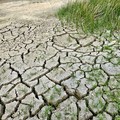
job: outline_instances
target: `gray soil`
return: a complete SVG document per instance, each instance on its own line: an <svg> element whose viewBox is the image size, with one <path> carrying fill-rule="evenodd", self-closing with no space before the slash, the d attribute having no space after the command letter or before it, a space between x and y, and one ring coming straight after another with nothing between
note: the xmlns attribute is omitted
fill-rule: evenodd
<svg viewBox="0 0 120 120"><path fill-rule="evenodd" d="M120 112L116 100L120 94L120 38L119 33L116 33L108 40L109 31L100 37L96 36L86 35L66 26L61 25L61 23L54 15L58 8L67 3L67 1L61 0L50 0L42 1L38 0L32 1L34 0L27 1L23 0L2 0L0 4L0 120L118 120Z"/></svg>

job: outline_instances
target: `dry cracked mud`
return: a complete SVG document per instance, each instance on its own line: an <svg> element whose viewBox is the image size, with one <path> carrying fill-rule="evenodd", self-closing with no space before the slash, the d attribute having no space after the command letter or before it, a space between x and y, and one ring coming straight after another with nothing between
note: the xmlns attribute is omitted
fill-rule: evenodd
<svg viewBox="0 0 120 120"><path fill-rule="evenodd" d="M93 36L88 35L80 34L74 29L61 25L60 21L52 15L49 16L49 11L54 8L49 6L49 9L45 6L48 11L44 13L47 15L37 16L37 19L32 17L33 11L35 16L41 8L41 3L36 4L36 2L32 3L27 1L23 2L17 1L19 2L9 2L0 4L0 16L2 20L6 18L10 20L1 22L0 33L0 120L119 120L120 118L120 47L120 37L118 32L114 33L110 38L108 32L104 33L100 36L95 35ZM59 4L56 0L55 5L61 6L63 4L60 0ZM1 11L9 11L9 16L5 15L5 13ZM26 4L29 6L24 13ZM29 19L22 18L26 15ZM34 9L28 9L31 5ZM17 15L21 12L21 14ZM14 14L14 16L10 16Z"/></svg>

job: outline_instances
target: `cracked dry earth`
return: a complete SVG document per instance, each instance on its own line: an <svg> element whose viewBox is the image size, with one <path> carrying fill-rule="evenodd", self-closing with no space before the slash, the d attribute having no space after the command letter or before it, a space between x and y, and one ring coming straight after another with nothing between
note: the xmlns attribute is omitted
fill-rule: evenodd
<svg viewBox="0 0 120 120"><path fill-rule="evenodd" d="M0 120L120 120L120 53L120 37L118 32L109 37L109 33L105 33L100 36L92 36L88 35L80 34L75 30L61 25L60 21L52 16L46 19L40 18L40 21L35 24L35 22L21 22L17 21L15 22L11 22L3 27L0 28Z"/></svg>

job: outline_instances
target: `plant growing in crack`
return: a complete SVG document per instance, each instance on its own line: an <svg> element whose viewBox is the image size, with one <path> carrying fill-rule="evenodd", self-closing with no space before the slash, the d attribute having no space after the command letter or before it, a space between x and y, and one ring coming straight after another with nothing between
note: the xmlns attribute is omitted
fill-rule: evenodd
<svg viewBox="0 0 120 120"><path fill-rule="evenodd" d="M55 94L51 94L49 100L51 102L54 100L55 96Z"/></svg>
<svg viewBox="0 0 120 120"><path fill-rule="evenodd" d="M101 85L105 84L107 77L106 79L106 74L99 68L94 68L90 71L92 72L88 72L88 77L87 78L89 83L92 82L97 82L95 83Z"/></svg>
<svg viewBox="0 0 120 120"><path fill-rule="evenodd" d="M97 118L100 120L104 120L107 119L104 114L98 114Z"/></svg>
<svg viewBox="0 0 120 120"><path fill-rule="evenodd" d="M4 94L6 95L2 96L8 99L10 98L10 95L8 94Z"/></svg>
<svg viewBox="0 0 120 120"><path fill-rule="evenodd" d="M102 110L105 105L102 99L99 99L98 102L97 101L95 105L95 101L93 102L94 106L95 109L96 107L97 111Z"/></svg>
<svg viewBox="0 0 120 120"><path fill-rule="evenodd" d="M30 110L32 108L34 108L34 105L37 103L35 101L31 101L29 105Z"/></svg>
<svg viewBox="0 0 120 120"><path fill-rule="evenodd" d="M57 120L61 120L62 116L62 114L60 113L56 113L56 115L55 115L57 119Z"/></svg>
<svg viewBox="0 0 120 120"><path fill-rule="evenodd" d="M56 86L55 85L52 91L52 95L51 93L49 100L52 102L57 96L60 96L62 91L61 92L61 88L59 88Z"/></svg>
<svg viewBox="0 0 120 120"><path fill-rule="evenodd" d="M73 65L73 63L72 62L68 62L67 65L68 67L72 67Z"/></svg>
<svg viewBox="0 0 120 120"><path fill-rule="evenodd" d="M38 72L30 72L30 76L35 76L37 73Z"/></svg>
<svg viewBox="0 0 120 120"><path fill-rule="evenodd" d="M75 79L76 77L76 73L74 72L73 71L71 75L72 79Z"/></svg>
<svg viewBox="0 0 120 120"><path fill-rule="evenodd" d="M103 50L110 52L114 51L112 50L114 49L110 46L108 45L104 45L106 46L103 46Z"/></svg>
<svg viewBox="0 0 120 120"><path fill-rule="evenodd" d="M49 105L50 106L46 106L43 114L44 114L44 118L48 118L51 113L52 112L54 108L53 107Z"/></svg>
<svg viewBox="0 0 120 120"><path fill-rule="evenodd" d="M75 112L71 113L71 120L76 120L77 118L77 113L73 113Z"/></svg>
<svg viewBox="0 0 120 120"><path fill-rule="evenodd" d="M61 95L61 88L57 88L55 85L54 90L55 94Z"/></svg>
<svg viewBox="0 0 120 120"><path fill-rule="evenodd" d="M113 114L115 110L117 113L115 113L116 115L119 114L120 110L120 99L119 98L120 94L118 84L120 85L119 82L115 84L114 84L112 88L107 86L104 86L103 89L103 96L105 96L106 101L109 102L108 107L107 105L107 109L113 109L109 112L111 112L111 114ZM112 82L114 82L113 80Z"/></svg>
<svg viewBox="0 0 120 120"><path fill-rule="evenodd" d="M21 88L19 91L23 92L25 95L27 93L27 89L25 88Z"/></svg>
<svg viewBox="0 0 120 120"><path fill-rule="evenodd" d="M75 83L77 86L78 87L80 85L81 81L81 79L77 80L76 79Z"/></svg>
<svg viewBox="0 0 120 120"><path fill-rule="evenodd" d="M119 66L119 58L115 57L110 59L110 63L115 67Z"/></svg>
<svg viewBox="0 0 120 120"><path fill-rule="evenodd" d="M115 117L115 120L120 120L120 116L119 115Z"/></svg>
<svg viewBox="0 0 120 120"><path fill-rule="evenodd" d="M2 75L7 71L5 69L1 69L0 75Z"/></svg>
<svg viewBox="0 0 120 120"><path fill-rule="evenodd" d="M42 60L45 60L45 54L44 53L42 54L38 57L37 56L37 60L38 62Z"/></svg>
<svg viewBox="0 0 120 120"><path fill-rule="evenodd" d="M27 109L23 109L20 111L22 111L24 115L26 115L28 110Z"/></svg>

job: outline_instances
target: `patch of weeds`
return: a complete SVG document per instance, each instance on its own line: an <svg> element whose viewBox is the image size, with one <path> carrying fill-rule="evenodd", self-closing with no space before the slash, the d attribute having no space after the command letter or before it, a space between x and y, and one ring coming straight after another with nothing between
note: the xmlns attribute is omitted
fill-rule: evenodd
<svg viewBox="0 0 120 120"><path fill-rule="evenodd" d="M116 116L115 120L120 120L120 115L118 116Z"/></svg>
<svg viewBox="0 0 120 120"><path fill-rule="evenodd" d="M112 51L112 50L111 46L109 46L107 45L103 47L103 50Z"/></svg>
<svg viewBox="0 0 120 120"><path fill-rule="evenodd" d="M110 52L109 50L106 56L104 56L104 57L106 61L111 62L111 59L116 58L116 56L113 51Z"/></svg>
<svg viewBox="0 0 120 120"><path fill-rule="evenodd" d="M90 101L90 105L93 110L96 111L100 111L104 108L105 104L105 103L101 96L102 96L102 92L99 88L97 91L93 91L96 93L94 94L93 92L93 94L90 99L92 99ZM94 96L94 97L93 98L93 96ZM89 99L89 98L88 97L88 99Z"/></svg>
<svg viewBox="0 0 120 120"><path fill-rule="evenodd" d="M120 4L119 0L92 0L80 2L81 1L76 0L75 2L68 3L67 6L63 6L58 12L57 15L63 22L65 21L70 24L74 24L78 30L79 27L80 29L81 27L84 32L88 32L92 33L99 30L99 31L108 30L110 31L110 33L115 30L119 30L120 28Z"/></svg>
<svg viewBox="0 0 120 120"><path fill-rule="evenodd" d="M101 85L105 84L107 77L106 79L106 75L101 69L97 68L93 68L95 69L92 69L92 71L88 73L88 77L87 78L89 82L96 82L98 84L99 83Z"/></svg>
<svg viewBox="0 0 120 120"><path fill-rule="evenodd" d="M108 106L110 110L110 108L112 108L112 112L111 110L112 114L114 110L115 111L119 113L120 111L120 100L119 95L120 97L120 91L119 93L120 90L116 87L110 89L106 86L104 87L103 88L103 95L104 95L106 100L110 103L111 103L112 107ZM119 84L119 83L118 82L118 84Z"/></svg>

